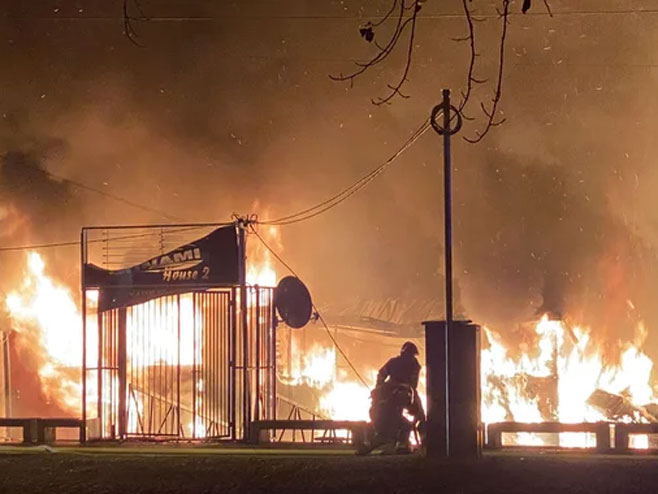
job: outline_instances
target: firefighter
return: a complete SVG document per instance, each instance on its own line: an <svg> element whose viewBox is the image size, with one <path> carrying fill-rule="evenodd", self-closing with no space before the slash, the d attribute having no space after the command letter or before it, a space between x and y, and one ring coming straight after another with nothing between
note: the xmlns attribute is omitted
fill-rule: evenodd
<svg viewBox="0 0 658 494"><path fill-rule="evenodd" d="M398 453L409 453L409 436L413 429L413 424L404 417L403 412L412 408L414 392L409 385L395 383L389 380L374 389L371 393L370 417L372 426L364 444L360 445L357 454L366 454L377 447L387 445L393 446Z"/></svg>
<svg viewBox="0 0 658 494"><path fill-rule="evenodd" d="M421 367L416 357L419 353L417 347L413 342L407 341L403 345L399 356L389 359L379 371L377 378L377 386L381 385L389 379L394 382L400 384L406 384L416 390L418 385L419 375Z"/></svg>
<svg viewBox="0 0 658 494"><path fill-rule="evenodd" d="M379 371L377 378L377 388L385 387L385 385L399 385L408 386L413 394L409 406L404 407L415 418L414 424L418 429L422 436L424 432L425 413L417 391L419 376L421 367L416 357L419 353L417 346L413 342L407 341L402 346L399 356L389 359ZM408 447L408 433L407 431L405 441L398 445L399 449L403 450Z"/></svg>

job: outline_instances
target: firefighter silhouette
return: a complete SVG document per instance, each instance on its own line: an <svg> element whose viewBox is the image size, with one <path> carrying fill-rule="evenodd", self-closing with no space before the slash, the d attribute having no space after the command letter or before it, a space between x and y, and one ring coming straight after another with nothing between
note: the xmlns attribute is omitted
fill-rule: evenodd
<svg viewBox="0 0 658 494"><path fill-rule="evenodd" d="M411 432L417 427L422 436L424 431L425 413L417 392L418 379L421 367L416 357L418 350L415 344L411 342L405 342L401 349L400 355L389 359L380 370L377 377L377 385L371 393L371 401L370 416L373 428L371 435L363 446L356 453L364 454L384 444L394 444L396 452L405 453L410 451L409 438ZM405 410L413 421L408 420L404 415Z"/></svg>

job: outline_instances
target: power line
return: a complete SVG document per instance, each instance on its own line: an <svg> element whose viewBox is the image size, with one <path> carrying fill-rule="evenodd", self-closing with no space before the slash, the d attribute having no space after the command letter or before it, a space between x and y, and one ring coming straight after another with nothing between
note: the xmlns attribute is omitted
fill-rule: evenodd
<svg viewBox="0 0 658 494"><path fill-rule="evenodd" d="M105 197L144 211L157 214L167 219L177 221L183 221L182 218L170 215L160 210L143 205L105 191L89 186L85 184L56 175L44 169L38 169L44 174L56 180L64 182L85 190L96 193ZM80 245L80 241L70 241L68 242L58 242L26 245L5 247L0 247L0 252L5 252L42 249L47 248L54 248ZM137 235L124 238L134 238L142 235Z"/></svg>
<svg viewBox="0 0 658 494"><path fill-rule="evenodd" d="M42 169L43 173L54 179L68 183L85 190L96 193L105 197L125 204L137 209L156 214L170 220L177 221L184 221L182 218L174 216L162 211L127 199L82 183L56 175L48 171Z"/></svg>
<svg viewBox="0 0 658 494"><path fill-rule="evenodd" d="M630 68L647 69L658 68L658 63L598 63L594 62L590 63L572 62L559 61L555 62L539 62L517 63L511 64L512 66L525 67L556 67L554 68L563 67L590 68L620 68L618 69Z"/></svg>
<svg viewBox="0 0 658 494"><path fill-rule="evenodd" d="M61 242L24 245L18 246L0 247L0 252L7 252L29 250L35 250L47 248L53 248L73 246L79 246L81 241L77 241ZM88 243L95 243L142 238L161 235L161 231L155 231L149 233L133 234L116 237L108 239L93 239L88 241ZM182 228L173 229L167 233L171 234L185 232L208 226L209 225L199 225ZM227 226L234 223L226 222L228 223L219 223L212 226Z"/></svg>
<svg viewBox="0 0 658 494"><path fill-rule="evenodd" d="M296 213L273 220L260 221L258 223L278 226L291 224L307 220L319 215L337 206L362 189L378 176L429 129L429 120L426 120L391 157L346 189L322 202ZM57 176L45 170L41 171L56 179L66 181L81 188L97 193L140 209L159 214L171 219L177 219L162 212L86 185ZM4 247L0 247L0 252L6 252L48 248L65 247L79 245L79 241L72 241ZM131 236L127 238L135 238Z"/></svg>
<svg viewBox="0 0 658 494"><path fill-rule="evenodd" d="M72 241L70 242L47 243L41 244L36 244L16 246L4 247L0 247L0 252L7 252L29 250L34 250L47 248L51 248L71 246L76 246L80 245L80 241Z"/></svg>
<svg viewBox="0 0 658 494"><path fill-rule="evenodd" d="M344 358L351 369L365 387L369 389L368 384L358 371L332 334L327 324L318 309L316 305L312 303L313 310L314 310L335 347ZM256 236L267 250L293 275L298 278L299 277L289 264L284 261L268 244L257 231L252 223L250 227L252 233L256 235Z"/></svg>
<svg viewBox="0 0 658 494"><path fill-rule="evenodd" d="M280 226L291 224L307 220L319 215L337 206L365 187L376 178L427 131L430 127L429 120L425 120L422 124L392 156L361 178L345 189L326 200L305 209L296 213L272 220L258 221L263 224Z"/></svg>

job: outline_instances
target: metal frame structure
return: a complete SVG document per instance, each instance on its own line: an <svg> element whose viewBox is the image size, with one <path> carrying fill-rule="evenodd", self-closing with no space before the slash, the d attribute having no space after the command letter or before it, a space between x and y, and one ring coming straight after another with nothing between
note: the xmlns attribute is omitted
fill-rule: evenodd
<svg viewBox="0 0 658 494"><path fill-rule="evenodd" d="M166 252L224 225L212 224L151 225L83 228L81 236L83 345L82 389L82 418L86 426L83 439L216 440L248 439L252 420L276 419L276 322L272 287L247 286L245 263L245 223L239 220L234 224L238 234L240 284L190 287L181 293L163 295L139 304L98 311L95 302L98 292L85 283L84 268L89 262L110 269L121 269Z"/></svg>

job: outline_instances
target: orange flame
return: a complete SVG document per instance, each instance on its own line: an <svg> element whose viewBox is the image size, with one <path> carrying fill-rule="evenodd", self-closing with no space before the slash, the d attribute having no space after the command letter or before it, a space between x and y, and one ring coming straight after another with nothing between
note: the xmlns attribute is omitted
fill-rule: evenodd
<svg viewBox="0 0 658 494"><path fill-rule="evenodd" d="M510 420L521 422L539 422L551 420L567 423L606 421L606 417L587 401L594 391L599 390L614 394L627 396L633 405L640 407L657 401L651 385L652 360L640 349L646 337L646 328L640 323L637 328L637 336L634 342L625 344L621 349L620 362L615 365L606 365L602 358L602 349L594 342L590 329L580 327L568 328L564 322L551 320L545 315L533 328L538 339L536 348L523 350L519 356L512 357L497 333L485 328L485 335L488 345L482 352L481 370L482 376L482 419L486 423ZM533 379L542 380L552 386L557 402L555 417L548 417L546 407L541 405L549 391L534 392L528 382ZM570 447L593 446L583 434L560 434L560 445ZM518 435L516 444L533 445L545 443L533 435ZM634 447L648 447L647 436L638 436L633 440ZM643 421L643 417L635 416L626 420Z"/></svg>
<svg viewBox="0 0 658 494"><path fill-rule="evenodd" d="M73 414L79 414L81 385L79 377L82 355L82 329L80 313L69 289L53 281L45 272L45 264L41 256L35 252L29 252L27 256L27 268L19 290L10 292L7 296L5 302L13 328L20 336L17 340L21 350L35 356L38 362L38 372L43 392L47 399Z"/></svg>
<svg viewBox="0 0 658 494"><path fill-rule="evenodd" d="M511 420L522 422L558 421L565 423L588 422L607 420L603 413L587 401L596 389L624 397L637 408L658 402L652 383L653 362L642 349L648 333L644 324L638 323L634 340L619 346L619 362L604 362L602 344L595 339L593 331L586 326L572 326L544 315L532 328L530 334L532 343L523 345L517 353L507 346L501 335L484 327L485 347L481 354L482 399L481 410L483 423ZM80 312L71 291L48 276L43 258L37 252L29 252L20 286L6 296L5 303L13 327L19 335L17 342L21 350L30 353L37 362L37 370L44 397L66 411L79 416L81 386L79 376L82 353L82 333ZM350 370L339 366L334 345L315 344L305 350L293 339L287 383L294 386L307 385L319 391L316 407L320 414L333 419L368 420L369 393L376 380L376 367L367 367L363 373L368 385L363 385ZM247 278L250 285L275 286L277 277L271 253L258 242L251 242ZM200 354L195 355L191 342L192 302L189 296L181 296L181 317L191 325L182 330L180 364L187 365L202 358ZM167 361L177 343L164 337L151 343L163 347L147 353ZM592 446L589 439L581 434L560 434L560 445L570 447ZM546 442L534 434L518 434L516 444L541 445ZM260 232L273 246L280 243L279 231L272 227ZM205 435L200 417L185 425L189 433L195 428L197 437ZM631 447L648 448L647 435L631 436ZM127 332L140 332L139 317L127 318ZM130 404L129 421L134 421L143 404L138 402ZM633 415L623 420L646 421L645 416ZM424 380L421 376L421 397L424 401ZM200 380L195 385L202 391L204 383ZM91 305L96 293L89 293ZM88 393L95 393L93 382ZM94 335L92 320L89 334ZM154 365L155 361L146 362L142 365ZM132 309L137 315L141 306Z"/></svg>

